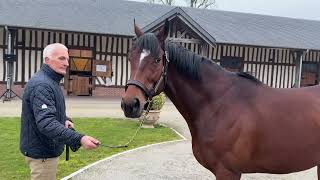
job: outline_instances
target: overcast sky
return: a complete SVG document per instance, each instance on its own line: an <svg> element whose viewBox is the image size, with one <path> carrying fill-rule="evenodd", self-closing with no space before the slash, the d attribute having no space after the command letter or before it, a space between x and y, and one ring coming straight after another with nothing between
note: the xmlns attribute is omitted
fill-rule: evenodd
<svg viewBox="0 0 320 180"><path fill-rule="evenodd" d="M319 20L320 22L320 0L216 0L216 4L217 6L213 9L221 10L241 12L260 14L289 17L296 18L304 19ZM182 6L186 5L185 0L175 0L175 5ZM145 0L131 0L136 1L145 2Z"/></svg>

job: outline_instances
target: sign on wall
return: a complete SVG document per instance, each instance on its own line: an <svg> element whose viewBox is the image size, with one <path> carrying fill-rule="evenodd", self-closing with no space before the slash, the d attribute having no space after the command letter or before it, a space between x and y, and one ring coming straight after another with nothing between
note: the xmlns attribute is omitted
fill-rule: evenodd
<svg viewBox="0 0 320 180"><path fill-rule="evenodd" d="M94 76L101 77L111 77L112 71L111 61L94 60L93 73Z"/></svg>

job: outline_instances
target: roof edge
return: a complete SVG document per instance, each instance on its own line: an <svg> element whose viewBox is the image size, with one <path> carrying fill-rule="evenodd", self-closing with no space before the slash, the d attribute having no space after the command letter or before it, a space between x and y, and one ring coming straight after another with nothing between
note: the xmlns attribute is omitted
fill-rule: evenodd
<svg viewBox="0 0 320 180"><path fill-rule="evenodd" d="M187 26L191 28L193 30L204 40L209 44L214 47L216 43L216 39L213 37L205 30L195 21L180 7L175 7L175 8L171 10L159 18L155 20L141 29L145 32L149 32L153 31L159 27L164 24L165 20L168 19L169 21L176 17L177 17L187 24Z"/></svg>

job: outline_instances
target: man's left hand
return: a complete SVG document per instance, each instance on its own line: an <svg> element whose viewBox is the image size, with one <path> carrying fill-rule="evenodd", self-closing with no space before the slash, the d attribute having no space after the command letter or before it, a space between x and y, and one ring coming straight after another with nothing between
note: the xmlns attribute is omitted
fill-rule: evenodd
<svg viewBox="0 0 320 180"><path fill-rule="evenodd" d="M74 125L71 121L67 120L65 122L65 127L68 128L74 128Z"/></svg>

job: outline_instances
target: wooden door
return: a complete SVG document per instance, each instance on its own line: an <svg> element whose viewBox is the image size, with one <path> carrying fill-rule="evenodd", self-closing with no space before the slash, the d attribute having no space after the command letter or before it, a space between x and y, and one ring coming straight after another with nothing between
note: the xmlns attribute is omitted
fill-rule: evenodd
<svg viewBox="0 0 320 180"><path fill-rule="evenodd" d="M319 83L318 80L319 68L317 63L313 62L304 62L302 66L301 82L300 85L302 87L308 86L312 86L317 84Z"/></svg>
<svg viewBox="0 0 320 180"><path fill-rule="evenodd" d="M316 73L308 72L303 72L302 74L301 81L301 85L299 86L303 87L308 86L312 86L316 84L317 84L316 78L317 80Z"/></svg>
<svg viewBox="0 0 320 180"><path fill-rule="evenodd" d="M67 76L67 81L65 81L65 87L67 90L67 94L70 95L87 95L91 96L94 85L93 70L93 50L87 49L69 49L69 66Z"/></svg>

